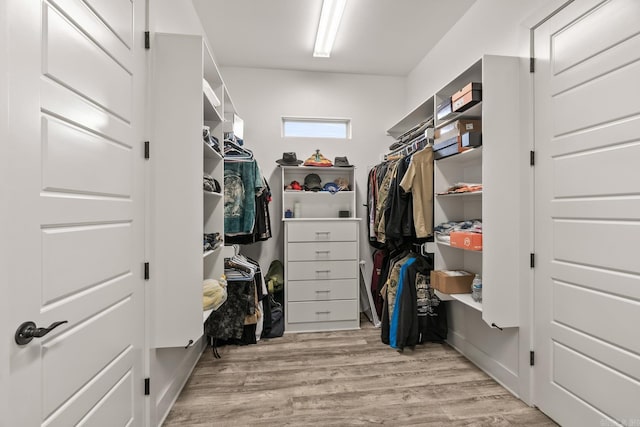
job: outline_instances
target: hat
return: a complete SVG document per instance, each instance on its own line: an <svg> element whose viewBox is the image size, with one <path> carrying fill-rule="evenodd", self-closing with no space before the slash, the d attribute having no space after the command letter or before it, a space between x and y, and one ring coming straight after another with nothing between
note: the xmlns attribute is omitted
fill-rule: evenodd
<svg viewBox="0 0 640 427"><path fill-rule="evenodd" d="M349 164L347 157L335 157L334 166L339 167L353 167L353 165Z"/></svg>
<svg viewBox="0 0 640 427"><path fill-rule="evenodd" d="M339 177L335 179L334 182L338 187L341 190L349 190L349 182L346 178L342 177Z"/></svg>
<svg viewBox="0 0 640 427"><path fill-rule="evenodd" d="M304 161L304 166L310 166L329 167L333 166L331 161L325 157L321 154L318 148L317 151Z"/></svg>
<svg viewBox="0 0 640 427"><path fill-rule="evenodd" d="M297 159L297 156L295 152L284 152L281 159L276 160L276 163L286 166L296 166L304 162L301 162L303 161Z"/></svg>
<svg viewBox="0 0 640 427"><path fill-rule="evenodd" d="M294 180L288 185L285 188L286 191L301 191L302 189L302 187L299 182Z"/></svg>
<svg viewBox="0 0 640 427"><path fill-rule="evenodd" d="M336 183L332 182L328 182L323 186L322 191L327 191L333 194L341 190L340 189L340 188Z"/></svg>
<svg viewBox="0 0 640 427"><path fill-rule="evenodd" d="M313 191L318 191L322 188L320 176L314 173L311 173L306 176L304 180L304 189L308 191L310 190Z"/></svg>

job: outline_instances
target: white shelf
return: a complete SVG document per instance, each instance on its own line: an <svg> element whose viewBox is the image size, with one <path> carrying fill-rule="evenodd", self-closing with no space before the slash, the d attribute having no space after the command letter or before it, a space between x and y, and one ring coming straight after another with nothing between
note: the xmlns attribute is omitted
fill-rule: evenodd
<svg viewBox="0 0 640 427"><path fill-rule="evenodd" d="M437 194L436 197L441 198L481 198L483 192L481 191L476 191L474 192L453 193L449 194Z"/></svg>
<svg viewBox="0 0 640 427"><path fill-rule="evenodd" d="M207 96L203 92L204 119L204 121L211 122L222 122L223 118L218 109L219 107L214 107Z"/></svg>
<svg viewBox="0 0 640 427"><path fill-rule="evenodd" d="M297 195L305 197L325 196L329 195L330 196L344 195L353 197L354 193L353 191L339 191L335 193L332 193L328 191L316 191L318 192L310 191L285 191L282 193L286 196L292 195Z"/></svg>
<svg viewBox="0 0 640 427"><path fill-rule="evenodd" d="M482 251L480 250L472 250L458 247L450 245L449 243L438 241L436 241L437 244L441 246L448 247L459 250L467 252L476 253L480 253L481 255Z"/></svg>
<svg viewBox="0 0 640 427"><path fill-rule="evenodd" d="M203 253L203 259L208 257L213 254L219 251L223 246L224 245L221 245L216 248L212 250L207 251Z"/></svg>
<svg viewBox="0 0 640 427"><path fill-rule="evenodd" d="M332 166L328 167L312 166L305 166L301 165L297 166L287 166L279 165L279 167L284 169L291 170L298 170L302 172L306 170L327 171L343 171L347 172L355 169L355 166L349 167L340 167Z"/></svg>
<svg viewBox="0 0 640 427"><path fill-rule="evenodd" d="M203 191L204 195L211 198L218 199L222 198L222 193L211 192L204 190Z"/></svg>
<svg viewBox="0 0 640 427"><path fill-rule="evenodd" d="M203 141L203 153L205 158L222 160L223 156Z"/></svg>
<svg viewBox="0 0 640 427"><path fill-rule="evenodd" d="M462 294L450 294L449 296L454 300L456 300L472 308L481 312L482 312L483 308L481 303L479 302L474 301L471 295L471 293L466 293Z"/></svg>
<svg viewBox="0 0 640 427"><path fill-rule="evenodd" d="M450 165L458 164L460 165L474 161L480 161L482 157L482 146L474 148L440 159L435 160L437 163Z"/></svg>
<svg viewBox="0 0 640 427"><path fill-rule="evenodd" d="M436 128L440 128L445 126L448 124L460 119L477 119L481 117L482 113L482 100L476 104L465 111L461 112L455 112L447 116L446 119L437 122Z"/></svg>
<svg viewBox="0 0 640 427"><path fill-rule="evenodd" d="M315 217L313 218L282 218L283 223L284 222L296 222L315 221L319 221L319 220L324 222L327 221L359 221L362 219L360 218L354 218L350 217L346 218L334 218L336 217L329 218Z"/></svg>
<svg viewBox="0 0 640 427"><path fill-rule="evenodd" d="M402 135L406 132L414 127L419 123L432 118L434 113L434 97L430 97L404 117L392 127L387 130L387 134L396 138Z"/></svg>

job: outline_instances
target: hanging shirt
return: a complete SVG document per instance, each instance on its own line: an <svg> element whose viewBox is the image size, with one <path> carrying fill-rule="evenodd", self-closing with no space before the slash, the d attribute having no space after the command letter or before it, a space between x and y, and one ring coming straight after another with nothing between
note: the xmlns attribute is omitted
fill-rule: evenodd
<svg viewBox="0 0 640 427"><path fill-rule="evenodd" d="M250 233L253 229L256 214L255 203L255 198L256 192L262 187L262 180L255 160L247 161L225 162L224 167L224 220L225 234L246 233Z"/></svg>
<svg viewBox="0 0 640 427"><path fill-rule="evenodd" d="M433 151L431 147L427 147L417 153L413 154L411 162L400 184L403 190L407 192L411 192L413 196L413 215L416 234L417 238L424 238L430 236L433 231Z"/></svg>

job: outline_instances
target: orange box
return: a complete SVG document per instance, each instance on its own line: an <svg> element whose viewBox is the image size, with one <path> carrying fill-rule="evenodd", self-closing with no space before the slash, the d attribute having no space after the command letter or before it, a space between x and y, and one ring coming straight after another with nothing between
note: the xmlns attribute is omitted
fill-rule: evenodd
<svg viewBox="0 0 640 427"><path fill-rule="evenodd" d="M432 270L430 274L430 284L432 288L447 294L452 294L471 293L471 284L475 276L476 275L466 272L458 272L458 275L449 275L447 271Z"/></svg>
<svg viewBox="0 0 640 427"><path fill-rule="evenodd" d="M452 109L455 112L461 112L466 110L472 106L476 104L482 100L482 93L481 89L482 87L481 83L472 82L468 84L460 90L452 95L451 99Z"/></svg>
<svg viewBox="0 0 640 427"><path fill-rule="evenodd" d="M452 231L450 234L450 246L469 250L482 251L482 234L478 233L462 231Z"/></svg>

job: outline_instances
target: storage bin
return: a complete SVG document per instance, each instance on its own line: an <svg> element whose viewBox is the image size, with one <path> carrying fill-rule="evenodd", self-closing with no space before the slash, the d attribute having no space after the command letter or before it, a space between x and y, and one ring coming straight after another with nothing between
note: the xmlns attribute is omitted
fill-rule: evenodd
<svg viewBox="0 0 640 427"><path fill-rule="evenodd" d="M452 272L440 270L433 270L430 274L431 282L430 280L431 287L445 294L452 294L471 293L471 284L475 276L474 274L463 271L452 271ZM458 275L449 275L456 273Z"/></svg>
<svg viewBox="0 0 640 427"><path fill-rule="evenodd" d="M452 231L450 234L450 245L454 247L470 250L481 251L482 249L482 234L480 233L461 231Z"/></svg>
<svg viewBox="0 0 640 427"><path fill-rule="evenodd" d="M469 132L461 134L461 148L470 148L477 147L482 145L482 134L477 132Z"/></svg>
<svg viewBox="0 0 640 427"><path fill-rule="evenodd" d="M468 84L460 90L452 95L451 100L452 110L455 112L461 112L466 110L470 108L482 100L481 83L472 82Z"/></svg>

